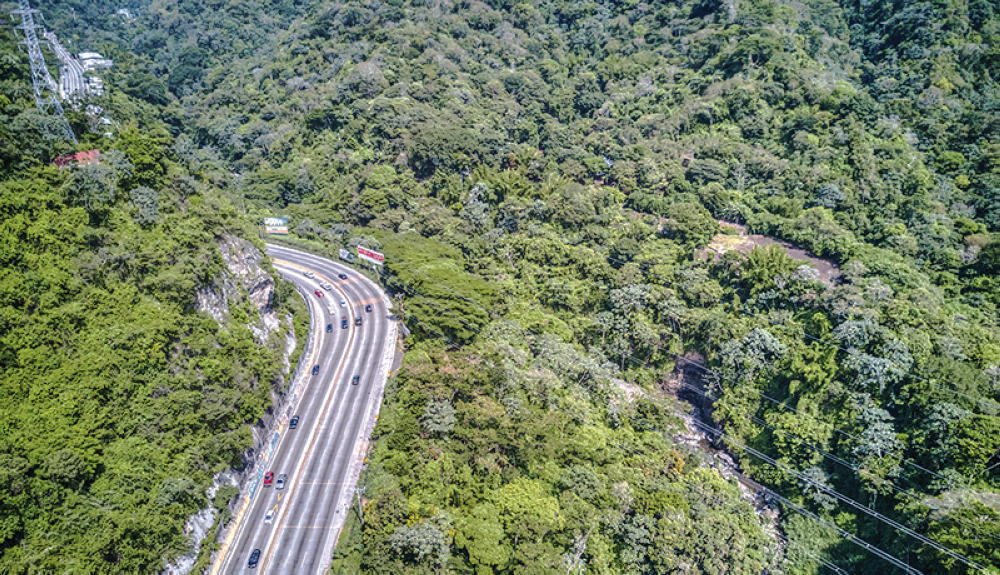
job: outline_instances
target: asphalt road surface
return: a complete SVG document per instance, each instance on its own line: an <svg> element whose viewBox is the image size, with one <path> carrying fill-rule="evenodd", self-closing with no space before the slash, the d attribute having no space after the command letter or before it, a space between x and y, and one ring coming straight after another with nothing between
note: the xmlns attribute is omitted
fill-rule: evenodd
<svg viewBox="0 0 1000 575"><path fill-rule="evenodd" d="M353 496L360 464L381 398L392 355L396 330L386 300L378 286L348 267L323 258L269 244L268 253L278 270L307 294L316 348L303 351L303 361L313 358L303 369L304 379L292 403L278 427L274 449L265 469L276 476L287 473L287 484L282 490L249 480L245 495L251 499L236 517L211 574L264 573L280 575L323 574L331 563L333 549ZM247 565L253 549L261 549L259 564L254 570ZM300 417L297 429L288 429L288 418L293 415ZM329 292L319 286L325 280L335 287ZM348 329L341 329L341 316L348 316ZM306 269L316 274L315 280L302 274ZM312 365L319 365L318 375L311 375ZM356 317L362 318L362 326L353 325ZM371 314L364 311L365 304L373 306ZM348 275L347 281L338 278L339 272ZM313 291L320 290L325 296L319 299ZM273 519L266 523L266 516L273 511ZM332 324L332 332L326 332L326 324Z"/></svg>
<svg viewBox="0 0 1000 575"><path fill-rule="evenodd" d="M49 31L43 34L44 38L49 41L61 63L58 83L59 87L59 96L65 100L71 99L77 95L81 96L85 95L86 86L83 75L84 71L82 64L67 51L58 40L53 32Z"/></svg>

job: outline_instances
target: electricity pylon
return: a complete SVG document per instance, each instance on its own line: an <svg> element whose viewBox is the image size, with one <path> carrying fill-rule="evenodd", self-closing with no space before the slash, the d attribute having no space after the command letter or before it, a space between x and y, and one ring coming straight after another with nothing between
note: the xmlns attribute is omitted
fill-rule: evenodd
<svg viewBox="0 0 1000 575"><path fill-rule="evenodd" d="M22 24L16 28L23 30L25 38L21 43L27 46L31 69L34 94L36 105L41 111L51 114L56 117L64 136L76 146L77 140L65 116L58 94L58 90L54 81L50 74L41 51L36 30L39 26L34 23L34 14L40 14L38 10L31 8L28 0L19 0L19 7L10 14L21 17Z"/></svg>

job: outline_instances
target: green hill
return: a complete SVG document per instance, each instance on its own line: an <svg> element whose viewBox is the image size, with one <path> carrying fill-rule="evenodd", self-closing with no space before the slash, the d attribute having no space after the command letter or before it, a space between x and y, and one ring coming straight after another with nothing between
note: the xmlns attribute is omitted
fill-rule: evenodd
<svg viewBox="0 0 1000 575"><path fill-rule="evenodd" d="M175 168L245 204L251 218L282 213L290 218L296 241L323 253L361 244L386 252L386 284L412 333L403 367L392 380L365 478L364 524L353 514L333 567L337 573L558 573L761 572L820 573L834 565L853 573L886 573L898 568L835 533L834 524L925 574L999 570L1000 418L1000 101L994 76L1000 67L1000 15L991 1L682 0L674 2L347 1L304 3L259 1L233 3L144 3L129 26L78 23L115 61L101 105L117 120L157 135ZM784 498L779 528L788 545L771 540L734 488L706 468L706 454L676 441L677 356L695 352L706 360L699 387L681 392L705 400L745 474ZM831 284L780 248L725 252L742 231L792 242L840 273ZM29 134L30 122L5 108L4 133ZM25 167L51 151L1 148ZM645 393L628 401L630 383Z"/></svg>

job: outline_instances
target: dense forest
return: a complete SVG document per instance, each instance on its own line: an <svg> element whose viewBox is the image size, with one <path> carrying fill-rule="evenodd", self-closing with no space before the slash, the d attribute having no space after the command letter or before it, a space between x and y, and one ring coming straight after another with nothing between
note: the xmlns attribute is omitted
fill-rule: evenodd
<svg viewBox="0 0 1000 575"><path fill-rule="evenodd" d="M689 0L649 2L359 0L300 3L284 1L176 2L135 3L135 21L110 16L114 9L61 3L49 16L53 26L115 58L106 96L96 100L121 125L151 135L172 167L257 217L287 215L298 243L324 253L361 244L386 252L383 279L411 333L403 366L391 379L365 476L365 488L335 557L334 573L786 573L1000 572L1000 95L994 76L1000 68L1000 12L990 0ZM682 394L711 405L714 424L705 433L736 456L745 475L766 486L781 515L777 533L748 506L736 485L707 468L705 452L678 443L677 368L702 375L681 380ZM40 148L3 147L21 166L9 175L66 190ZM3 135L43 133L29 114L23 83L5 88ZM812 252L812 260L795 259L780 245L727 251L745 233L772 237ZM20 557L25 531L13 531L3 557ZM140 136L126 129L105 147L121 149ZM15 56L0 63L22 75L26 64ZM70 116L81 134L87 121Z"/></svg>
<svg viewBox="0 0 1000 575"><path fill-rule="evenodd" d="M0 27L0 152L3 156L0 191L0 396L0 572L8 574L51 573L134 574L159 572L167 559L189 550L192 544L183 526L189 516L212 503L222 511L237 490L227 484L206 495L216 473L238 466L251 441L250 428L272 402L272 391L282 386L287 325L263 338L259 311L240 293L232 293L226 320L220 323L194 305L198 289L219 289L227 269L218 245L225 237L255 237L227 198L182 167L168 146L172 139L166 130L127 128L112 138L86 134L80 114L71 114L84 146L102 148L101 162L60 169L51 165L52 158L69 148L34 105L27 56L17 49L11 29ZM281 284L286 302L294 289Z"/></svg>

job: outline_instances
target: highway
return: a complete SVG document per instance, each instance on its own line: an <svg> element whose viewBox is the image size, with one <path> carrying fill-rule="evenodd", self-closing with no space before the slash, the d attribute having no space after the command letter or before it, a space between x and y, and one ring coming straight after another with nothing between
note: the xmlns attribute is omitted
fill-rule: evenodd
<svg viewBox="0 0 1000 575"><path fill-rule="evenodd" d="M268 244L268 255L283 276L299 285L309 305L312 325L310 345L303 351L303 378L289 390L291 399L280 409L272 452L264 468L254 470L254 477L246 483L241 506L227 534L210 574L268 573L286 575L321 575L329 568L336 540L344 524L373 424L376 418L395 345L396 326L381 288L352 269L327 259ZM264 486L260 479L265 471L274 471L275 483L280 474L287 474L287 485L282 489ZM252 568L247 565L253 549L261 549L259 566ZM289 417L299 416L298 429L288 429ZM319 285L323 280L332 284L335 290L325 291ZM341 329L341 315L348 317L348 329ZM304 276L303 271L315 272L315 280ZM275 512L271 522L264 521L269 511ZM320 366L317 375L311 375L312 365ZM362 326L354 326L355 317L362 318ZM318 289L326 295L321 299L313 293ZM364 311L365 304L373 306L371 314ZM347 281L338 278L339 272L348 275ZM328 334L326 324L334 324Z"/></svg>

